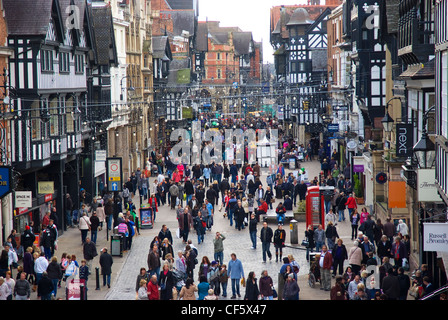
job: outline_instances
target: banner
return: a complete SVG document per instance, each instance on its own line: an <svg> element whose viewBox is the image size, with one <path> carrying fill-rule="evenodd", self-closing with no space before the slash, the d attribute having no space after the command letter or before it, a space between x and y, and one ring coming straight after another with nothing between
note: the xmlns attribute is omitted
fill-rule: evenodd
<svg viewBox="0 0 448 320"><path fill-rule="evenodd" d="M405 158L412 157L413 153L413 124L409 124L397 123L396 126L396 156L398 157Z"/></svg>
<svg viewBox="0 0 448 320"><path fill-rule="evenodd" d="M190 77L191 73L190 69L183 69L177 71L177 83L180 84L189 84L190 82Z"/></svg>
<svg viewBox="0 0 448 320"><path fill-rule="evenodd" d="M423 251L429 251L448 252L448 223L423 223Z"/></svg>
<svg viewBox="0 0 448 320"><path fill-rule="evenodd" d="M435 179L435 169L417 169L417 184L418 202L441 202L442 200L437 190Z"/></svg>

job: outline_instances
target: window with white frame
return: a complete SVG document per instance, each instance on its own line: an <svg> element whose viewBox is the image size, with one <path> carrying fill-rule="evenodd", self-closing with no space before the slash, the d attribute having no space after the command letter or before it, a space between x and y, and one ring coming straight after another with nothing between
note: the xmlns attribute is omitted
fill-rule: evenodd
<svg viewBox="0 0 448 320"><path fill-rule="evenodd" d="M60 52L59 57L59 69L60 73L69 73L70 71L70 54L67 52Z"/></svg>
<svg viewBox="0 0 448 320"><path fill-rule="evenodd" d="M41 51L41 71L48 72L52 72L53 70L53 52L52 50L48 50L44 49L42 50Z"/></svg>

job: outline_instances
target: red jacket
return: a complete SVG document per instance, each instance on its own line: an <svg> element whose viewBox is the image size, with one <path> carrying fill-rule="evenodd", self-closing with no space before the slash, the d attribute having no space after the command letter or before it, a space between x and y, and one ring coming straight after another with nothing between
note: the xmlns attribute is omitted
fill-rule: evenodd
<svg viewBox="0 0 448 320"><path fill-rule="evenodd" d="M259 206L258 210L264 211L266 213L268 210L268 206L266 202L265 202L260 205L262 206Z"/></svg>
<svg viewBox="0 0 448 320"><path fill-rule="evenodd" d="M349 197L347 200L346 204L347 208L352 209L357 208L357 206L356 201L354 197Z"/></svg>
<svg viewBox="0 0 448 320"><path fill-rule="evenodd" d="M158 284L155 284L151 282L153 281L149 281L147 285L147 291L149 300L159 300L159 295Z"/></svg>
<svg viewBox="0 0 448 320"><path fill-rule="evenodd" d="M154 203L152 203L154 200L156 211L157 213L158 211L157 201L156 198L151 197L148 199L148 203L151 208L152 208L152 204Z"/></svg>

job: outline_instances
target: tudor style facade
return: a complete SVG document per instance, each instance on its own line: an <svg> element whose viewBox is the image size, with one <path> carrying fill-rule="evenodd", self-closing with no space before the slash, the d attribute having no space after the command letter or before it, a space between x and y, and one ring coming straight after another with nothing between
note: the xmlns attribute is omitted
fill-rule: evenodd
<svg viewBox="0 0 448 320"><path fill-rule="evenodd" d="M56 207L58 228L62 231L66 224L64 212L64 195L71 193L76 210L79 206L79 191L82 186L89 196L96 193L92 175L94 163L91 157L96 148L95 143L99 141L98 149L103 148L107 142L103 125L111 119L110 104L110 84L108 69L114 61L113 45L98 41L105 33L113 42L107 22L111 20L110 12L100 13L85 1L59 0L47 1L43 4L26 0L21 2L7 0L3 1L8 29L8 46L14 53L9 60L9 85L14 94L9 97L16 113L11 122L11 162L17 172L16 182L17 190L31 191L33 197L32 208L15 208L14 228L21 232L32 219L37 227L48 207ZM74 16L66 9L75 5L79 12ZM75 27L65 22L74 17L77 23ZM107 55L106 62L100 55L106 51Z"/></svg>

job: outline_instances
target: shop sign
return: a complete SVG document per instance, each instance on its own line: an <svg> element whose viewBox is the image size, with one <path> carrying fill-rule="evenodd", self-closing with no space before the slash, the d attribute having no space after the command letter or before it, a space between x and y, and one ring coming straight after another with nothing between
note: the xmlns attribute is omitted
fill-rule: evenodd
<svg viewBox="0 0 448 320"><path fill-rule="evenodd" d="M423 223L423 250L425 251L444 252L448 252L448 224L444 223Z"/></svg>
<svg viewBox="0 0 448 320"><path fill-rule="evenodd" d="M54 182L52 181L39 181L38 184L38 194L53 194L54 192Z"/></svg>
<svg viewBox="0 0 448 320"><path fill-rule="evenodd" d="M12 182L11 167L6 167L2 166L1 168L0 166L0 198L1 198L10 192L11 192L12 188Z"/></svg>
<svg viewBox="0 0 448 320"><path fill-rule="evenodd" d="M53 194L46 194L44 198L44 202L48 202L53 200Z"/></svg>
<svg viewBox="0 0 448 320"><path fill-rule="evenodd" d="M418 202L441 202L442 200L439 195L437 189L435 179L435 169L417 169L417 180L418 186L417 190L418 196Z"/></svg>
<svg viewBox="0 0 448 320"><path fill-rule="evenodd" d="M16 191L15 194L15 208L25 208L32 207L32 192L30 191Z"/></svg>
<svg viewBox="0 0 448 320"><path fill-rule="evenodd" d="M396 156L405 158L412 157L413 153L413 133L414 131L413 124L408 124L398 123L396 126Z"/></svg>

